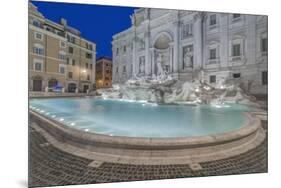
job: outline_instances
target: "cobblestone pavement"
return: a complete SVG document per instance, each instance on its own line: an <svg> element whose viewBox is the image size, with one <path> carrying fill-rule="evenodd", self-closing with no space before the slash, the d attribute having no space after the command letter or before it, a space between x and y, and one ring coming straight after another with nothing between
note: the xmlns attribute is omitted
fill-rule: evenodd
<svg viewBox="0 0 281 188"><path fill-rule="evenodd" d="M89 184L107 182L134 181L141 180L164 179L204 176L224 175L235 174L258 173L263 173L267 172L267 137L261 145L254 149L238 156L222 160L200 163L202 169L197 171L192 171L188 165L131 165L108 163L104 163L100 166L96 168L87 166L93 161L68 154L53 147L52 145L46 144L46 140L37 132L34 129L30 128L29 173L29 187L48 186L78 184ZM267 122L263 122L263 127L267 132Z"/></svg>

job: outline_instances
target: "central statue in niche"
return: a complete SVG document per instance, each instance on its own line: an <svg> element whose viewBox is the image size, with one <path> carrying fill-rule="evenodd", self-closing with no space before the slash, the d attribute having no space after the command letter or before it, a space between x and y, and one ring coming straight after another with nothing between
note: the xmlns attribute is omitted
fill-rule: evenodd
<svg viewBox="0 0 281 188"><path fill-rule="evenodd" d="M157 77L161 78L159 79L164 79L166 75L166 73L163 69L163 64L162 66L163 62L163 54L159 53L157 59L156 58L157 72Z"/></svg>
<svg viewBox="0 0 281 188"><path fill-rule="evenodd" d="M171 43L172 41L170 36L169 33L165 32L163 32L158 35L153 45L154 49L154 58L153 56L154 62L153 74L159 79L164 79L167 77L171 70L170 71L172 64L171 58L172 58L171 52L172 54L172 47Z"/></svg>

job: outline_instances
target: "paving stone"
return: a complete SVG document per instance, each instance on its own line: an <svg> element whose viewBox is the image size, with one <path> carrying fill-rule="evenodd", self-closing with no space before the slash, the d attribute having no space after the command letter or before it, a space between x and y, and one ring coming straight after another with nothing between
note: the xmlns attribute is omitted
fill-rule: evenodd
<svg viewBox="0 0 281 188"><path fill-rule="evenodd" d="M106 162L95 164L100 166L94 168L90 165L93 161L72 155L69 154L57 149L51 145L47 147L42 147L39 145L47 142L43 136L38 132L31 128L29 133L30 139L30 148L29 152L30 157L29 170L29 187L48 186L68 185L81 184L88 184L114 182L160 179L182 178L187 177L210 176L235 174L264 173L268 171L267 144L267 137L261 145L254 149L240 155L225 159L201 163L200 164L201 169L195 171L193 167L187 164L183 165L134 165L110 163ZM267 130L267 121L262 121L262 125L265 130Z"/></svg>

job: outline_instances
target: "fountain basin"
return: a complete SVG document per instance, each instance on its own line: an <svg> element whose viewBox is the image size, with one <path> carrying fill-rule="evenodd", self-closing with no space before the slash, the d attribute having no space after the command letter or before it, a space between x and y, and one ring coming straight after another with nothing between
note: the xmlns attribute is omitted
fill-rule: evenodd
<svg viewBox="0 0 281 188"><path fill-rule="evenodd" d="M193 136L177 136L171 135L159 137L155 136L132 136L101 134L80 129L74 128L65 122L67 117L62 121L62 117L56 119L51 116L46 115L46 108L44 109L41 101L46 101L51 99L41 99L39 100L31 100L30 110L30 117L32 122L36 122L37 126L41 128L45 136L49 138L51 142L55 140L54 145L67 152L96 160L114 162L139 164L157 164L186 163L208 161L232 156L245 152L259 144L264 139L264 134L260 126L260 120L244 110L235 111L231 113L238 113L241 118L241 124L230 129L223 129L224 131L213 133L209 133L203 132L204 134ZM228 126L228 122L224 120L219 122L221 127ZM92 98L88 99L66 99L69 100L81 100L84 102L88 100L97 100ZM57 105L63 106L58 100L67 100L65 99L55 99ZM175 108L178 106L170 105L164 108ZM33 107L37 105L34 101L40 102L41 106ZM192 107L180 106L180 108L198 108ZM86 108L88 112L91 109ZM151 130L146 128L147 132ZM223 117L223 114L218 117Z"/></svg>

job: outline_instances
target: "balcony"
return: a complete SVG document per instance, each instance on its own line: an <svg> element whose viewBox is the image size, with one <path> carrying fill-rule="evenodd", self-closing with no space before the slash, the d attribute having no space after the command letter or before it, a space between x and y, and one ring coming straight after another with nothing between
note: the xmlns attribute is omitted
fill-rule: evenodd
<svg viewBox="0 0 281 188"><path fill-rule="evenodd" d="M216 24L212 24L214 25L209 25L209 30L212 30L218 27L218 25Z"/></svg>
<svg viewBox="0 0 281 188"><path fill-rule="evenodd" d="M207 65L218 64L219 63L219 59L217 58L215 59L208 59L207 61Z"/></svg>
<svg viewBox="0 0 281 188"><path fill-rule="evenodd" d="M235 61L241 61L242 60L242 56L234 56L230 58L232 59L230 60Z"/></svg>

